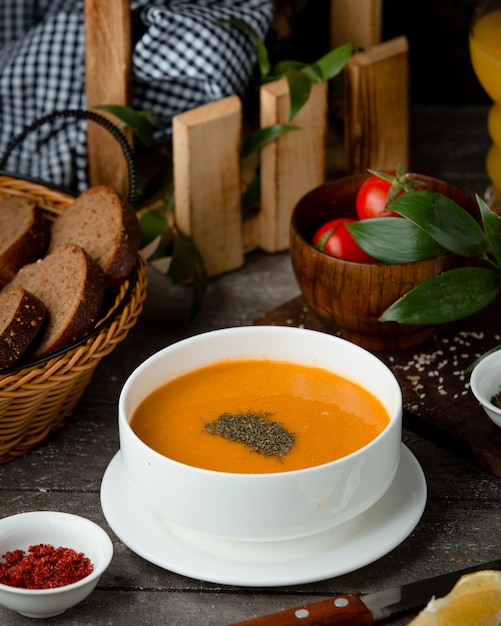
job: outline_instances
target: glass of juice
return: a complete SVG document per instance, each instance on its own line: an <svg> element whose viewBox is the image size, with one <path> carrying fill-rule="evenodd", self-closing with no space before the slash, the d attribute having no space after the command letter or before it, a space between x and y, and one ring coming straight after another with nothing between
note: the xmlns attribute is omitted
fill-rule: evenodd
<svg viewBox="0 0 501 626"><path fill-rule="evenodd" d="M501 211L501 0L480 0L475 9L470 26L469 41L470 56L474 71L482 86L494 103L489 112L487 121L489 134L492 142L486 157L486 168L491 184L486 193L486 200L495 211Z"/></svg>

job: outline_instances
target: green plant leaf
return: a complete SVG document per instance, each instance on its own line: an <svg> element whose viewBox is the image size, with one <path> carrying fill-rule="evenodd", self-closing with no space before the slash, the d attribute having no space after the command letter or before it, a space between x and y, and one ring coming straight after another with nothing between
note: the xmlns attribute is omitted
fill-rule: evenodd
<svg viewBox="0 0 501 626"><path fill-rule="evenodd" d="M321 70L316 64L308 65L301 69L302 73L309 77L311 83L316 83L321 82L324 80L322 75Z"/></svg>
<svg viewBox="0 0 501 626"><path fill-rule="evenodd" d="M270 70L270 64L268 56L268 52L263 42L256 36L252 35L256 48L258 64L261 76L266 77Z"/></svg>
<svg viewBox="0 0 501 626"><path fill-rule="evenodd" d="M318 72L322 80L329 80L342 72L347 62L354 51L354 47L351 43L347 43L335 48L319 59L314 65Z"/></svg>
<svg viewBox="0 0 501 626"><path fill-rule="evenodd" d="M397 217L386 217L366 219L351 223L347 223L346 226L360 247L375 259L387 263L400 263L409 262L431 258L445 251L444 248L411 221Z"/></svg>
<svg viewBox="0 0 501 626"><path fill-rule="evenodd" d="M482 221L488 242L498 264L501 264L501 216L491 210L484 200L477 194L476 199L481 212Z"/></svg>
<svg viewBox="0 0 501 626"><path fill-rule="evenodd" d="M423 190L413 191L397 196L391 203L388 208L410 220L426 232L442 246L446 249L454 253L465 256L485 256L487 249L485 237L480 226L470 214L449 198L439 193Z"/></svg>
<svg viewBox="0 0 501 626"><path fill-rule="evenodd" d="M196 260L191 239L182 233L179 233L175 240L172 258L172 262L169 268L168 274L175 284L181 284L192 278L195 270Z"/></svg>
<svg viewBox="0 0 501 626"><path fill-rule="evenodd" d="M389 307L380 317L380 321L395 321L405 324L439 324L464 318L482 309L490 303L501 290L501 275L489 269L476 267L461 267L447 271L440 275L429 278L408 292Z"/></svg>
<svg viewBox="0 0 501 626"><path fill-rule="evenodd" d="M117 117L123 124L131 129L139 140L146 146L151 147L154 143L154 134L158 129L156 125L151 122L151 113L144 111L137 111L130 107L117 105L99 105L92 108L106 111Z"/></svg>
<svg viewBox="0 0 501 626"><path fill-rule="evenodd" d="M152 259L160 259L165 257L169 257L172 255L175 242L175 234L171 228L168 225L164 230L161 235L159 244L157 248L151 258Z"/></svg>
<svg viewBox="0 0 501 626"><path fill-rule="evenodd" d="M179 285L191 280L193 281L193 296L190 314L190 320L197 314L202 304L207 287L208 281L208 277L204 262L202 257L194 243L190 237L180 231L178 231L175 239L171 262L167 274L175 284Z"/></svg>
<svg viewBox="0 0 501 626"><path fill-rule="evenodd" d="M258 203L260 199L260 192L261 188L260 181L260 169L259 167L255 170L250 182L244 192L242 198L242 205L244 209L248 207L252 206Z"/></svg>
<svg viewBox="0 0 501 626"><path fill-rule="evenodd" d="M276 124L270 126L258 129L243 139L241 153L243 158L247 157L253 152L262 148L263 146L289 131L298 129L298 127L293 125Z"/></svg>
<svg viewBox="0 0 501 626"><path fill-rule="evenodd" d="M309 98L312 82L309 76L303 72L291 68L286 75L289 87L290 105L288 120L289 122L294 118L301 108L305 105Z"/></svg>
<svg viewBox="0 0 501 626"><path fill-rule="evenodd" d="M171 159L167 159L156 172L148 171L148 178L141 181L141 186L138 185L138 193L141 199L141 204L148 206L159 200L166 206L173 201L174 190L173 187L173 165Z"/></svg>
<svg viewBox="0 0 501 626"><path fill-rule="evenodd" d="M271 68L270 73L268 78L271 80L276 80L285 76L290 71L301 71L308 67L306 63L294 60L282 60L277 63Z"/></svg>
<svg viewBox="0 0 501 626"><path fill-rule="evenodd" d="M167 225L167 221L165 217L159 214L157 211L152 210L146 212L139 218L140 232L140 248L143 248L164 231Z"/></svg>
<svg viewBox="0 0 501 626"><path fill-rule="evenodd" d="M237 28L248 35L252 40L255 46L256 50L259 69L262 77L266 77L270 70L269 55L266 46L254 32L248 24L243 21L234 19L222 19L215 22L221 25L228 25Z"/></svg>
<svg viewBox="0 0 501 626"><path fill-rule="evenodd" d="M301 73L309 79L311 83L326 81L340 74L354 50L352 43L346 43L332 50L312 64L306 64L302 62L294 60L283 60L275 64L270 70L266 76L266 82L278 79L296 71Z"/></svg>

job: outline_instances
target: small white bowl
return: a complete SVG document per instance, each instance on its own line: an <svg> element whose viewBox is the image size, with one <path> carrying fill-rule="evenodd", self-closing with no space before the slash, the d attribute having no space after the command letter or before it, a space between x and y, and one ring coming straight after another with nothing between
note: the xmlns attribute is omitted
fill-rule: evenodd
<svg viewBox="0 0 501 626"><path fill-rule="evenodd" d="M225 329L200 334L167 347L149 358L134 371L123 387L119 401L119 429L122 461L129 480L145 503L164 519L186 528L226 539L249 541L276 541L308 536L327 530L360 514L378 501L392 483L400 461L402 418L402 393L395 376L383 362L364 349L350 342L327 334L299 328L272 326L254 326ZM366 446L343 458L307 469L267 474L243 474L207 470L174 461L150 448L134 432L129 423L140 402L156 388L187 372L222 360L243 358L271 359L323 367L362 385L381 401L390 414L390 422L383 432Z"/></svg>
<svg viewBox="0 0 501 626"><path fill-rule="evenodd" d="M70 548L88 557L94 566L93 572L79 581L65 586L48 589L26 589L0 584L0 604L29 618L47 618L60 614L85 599L93 590L111 561L113 553L113 545L107 533L96 524L85 518L70 514L52 511L32 511L0 519L0 560L5 553L18 549L27 551L30 546L42 543L60 547Z"/></svg>
<svg viewBox="0 0 501 626"><path fill-rule="evenodd" d="M499 427L501 427L501 409L497 408L491 401L492 397L501 392L501 349L484 357L475 367L471 375L470 381L471 391L480 403L488 417Z"/></svg>

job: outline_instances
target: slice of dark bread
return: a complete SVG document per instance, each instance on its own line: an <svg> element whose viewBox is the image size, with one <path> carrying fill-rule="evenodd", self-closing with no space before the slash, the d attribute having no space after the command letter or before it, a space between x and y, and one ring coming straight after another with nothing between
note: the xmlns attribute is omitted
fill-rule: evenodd
<svg viewBox="0 0 501 626"><path fill-rule="evenodd" d="M46 313L46 307L37 297L19 286L8 286L0 291L0 370L12 366L28 348L41 329Z"/></svg>
<svg viewBox="0 0 501 626"><path fill-rule="evenodd" d="M52 225L51 239L49 253L64 243L73 243L83 247L104 271L108 287L113 289L120 285L130 274L136 262L140 234L138 220L134 209L112 189L104 186L94 186L83 192L65 212L58 216Z"/></svg>
<svg viewBox="0 0 501 626"><path fill-rule="evenodd" d="M30 358L41 358L62 349L84 337L93 327L99 317L105 292L105 280L101 269L80 246L72 244L66 244L49 253L41 260L21 268L11 284L21 286L32 293L44 303L47 309L47 322L45 328L30 350Z"/></svg>
<svg viewBox="0 0 501 626"><path fill-rule="evenodd" d="M20 267L39 258L45 250L49 242L50 226L42 211L33 200L27 198L11 196L0 201L0 287L6 284L12 280Z"/></svg>

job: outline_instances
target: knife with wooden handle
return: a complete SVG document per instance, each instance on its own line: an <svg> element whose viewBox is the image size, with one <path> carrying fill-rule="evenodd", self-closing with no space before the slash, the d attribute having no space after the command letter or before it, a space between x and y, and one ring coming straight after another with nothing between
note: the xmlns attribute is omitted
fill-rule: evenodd
<svg viewBox="0 0 501 626"><path fill-rule="evenodd" d="M236 623L229 626L365 626L401 613L420 609L426 605L432 596L443 597L452 589L461 576L473 572L483 570L501 570L501 558L494 561L438 576L392 588L384 591L361 595L351 593L335 596L331 598L285 610L272 614Z"/></svg>

